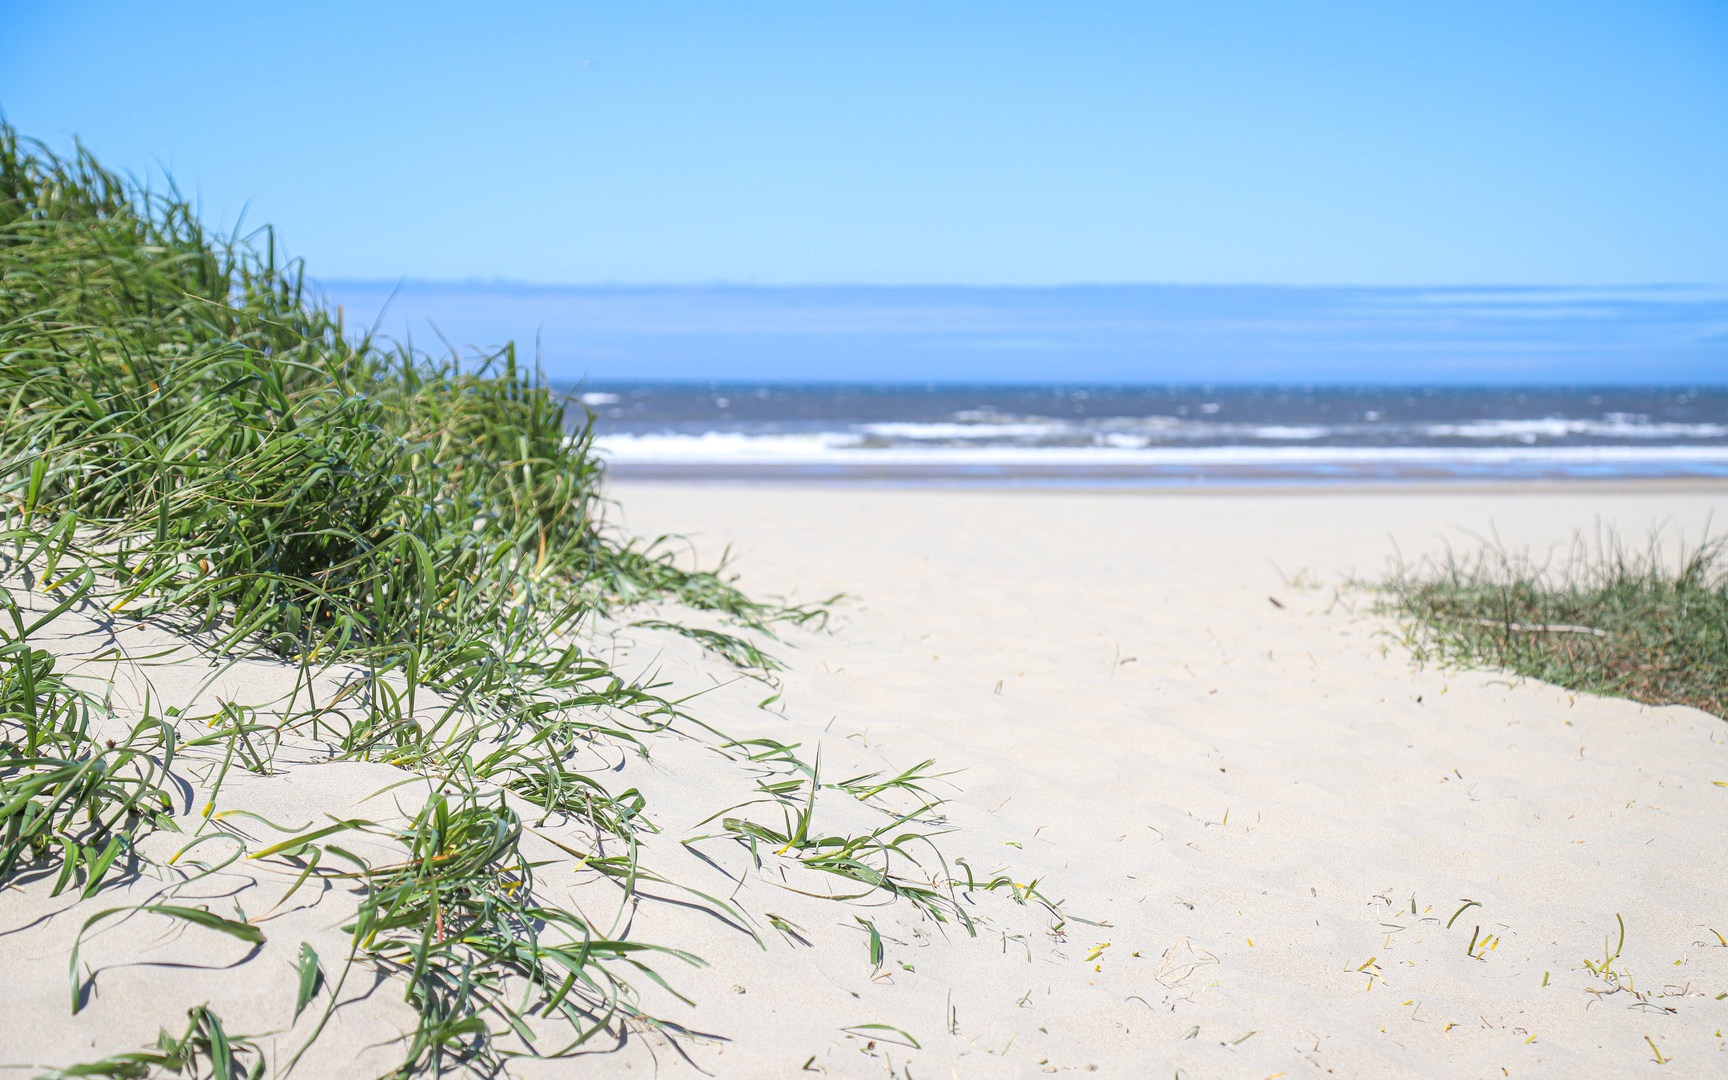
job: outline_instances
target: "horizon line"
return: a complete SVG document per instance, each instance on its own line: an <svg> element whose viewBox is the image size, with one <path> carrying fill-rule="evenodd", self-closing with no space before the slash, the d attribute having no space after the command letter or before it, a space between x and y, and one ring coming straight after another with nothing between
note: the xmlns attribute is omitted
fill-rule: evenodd
<svg viewBox="0 0 1728 1080"><path fill-rule="evenodd" d="M1214 392L1252 390L1323 390L1396 392L1487 391L1513 393L1529 390L1575 392L1642 390L1728 393L1728 378L1718 382L1698 381L1601 382L1525 381L1496 382L1443 380L1382 382L1326 379L1284 380L1214 378L1209 380L1077 379L968 378L929 377L912 379L796 378L788 376L740 377L653 376L649 377L586 376L548 378L548 385L578 389L587 386L767 387L772 386L871 388L976 389L1065 388L1146 389Z"/></svg>
<svg viewBox="0 0 1728 1080"><path fill-rule="evenodd" d="M413 285L456 286L502 289L545 290L755 289L772 290L824 289L922 289L1026 291L1049 290L1162 288L1173 289L1348 290L1373 291L1414 290L1491 291L1542 291L1546 290L1611 291L1728 290L1728 282L1691 282L1683 281L1601 284L1555 282L1537 283L1479 283L1437 282L1393 284L1325 283L1134 281L1080 281L1040 283L908 282L835 281L831 282L767 282L719 279L700 281L623 281L545 282L499 277L440 278L403 275L396 277L328 276L307 275L312 282L321 286L340 284L398 288Z"/></svg>

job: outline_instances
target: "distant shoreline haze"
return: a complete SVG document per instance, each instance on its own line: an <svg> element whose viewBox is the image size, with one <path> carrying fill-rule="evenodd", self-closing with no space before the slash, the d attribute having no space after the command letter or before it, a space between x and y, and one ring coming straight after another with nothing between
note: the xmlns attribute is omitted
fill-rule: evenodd
<svg viewBox="0 0 1728 1080"><path fill-rule="evenodd" d="M319 284L344 309L351 329L376 323L381 333L437 348L439 334L460 347L484 347L514 340L524 361L538 360L552 381L563 383L719 381L987 384L1054 383L1419 386L1728 386L1728 286L1567 287L1341 287L1102 285L1035 287L901 286L549 286L509 283L327 280Z"/></svg>

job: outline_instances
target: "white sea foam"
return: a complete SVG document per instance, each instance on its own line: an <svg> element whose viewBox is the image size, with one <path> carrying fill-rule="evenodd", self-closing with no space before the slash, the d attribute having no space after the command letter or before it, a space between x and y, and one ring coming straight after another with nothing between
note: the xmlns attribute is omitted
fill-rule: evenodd
<svg viewBox="0 0 1728 1080"><path fill-rule="evenodd" d="M1551 418L1510 420L1504 419L1423 425L1418 429L1422 435L1435 438L1514 439L1528 443L1543 438L1583 437L1641 439L1721 438L1728 435L1728 425L1704 423L1649 422L1647 418L1630 414L1611 413L1600 419L1575 419Z"/></svg>
<svg viewBox="0 0 1728 1080"><path fill-rule="evenodd" d="M945 422L884 422L864 424L858 427L859 431L878 437L917 440L946 440L1002 438L1034 438L1059 436L1071 432L1074 428L1064 423L1044 421L1040 422L951 423Z"/></svg>
<svg viewBox="0 0 1728 1080"><path fill-rule="evenodd" d="M699 435L605 435L595 439L594 446L600 452L615 461L675 462L735 462L794 461L819 462L838 451L857 450L873 454L887 452L863 448L856 437L832 433L804 435L752 435L735 432L709 432Z"/></svg>
<svg viewBox="0 0 1728 1080"><path fill-rule="evenodd" d="M619 395L613 393L599 392L585 392L580 395L580 402L588 407L616 404L621 400Z"/></svg>
<svg viewBox="0 0 1728 1080"><path fill-rule="evenodd" d="M1321 438L1333 433L1333 429L1325 426L1311 425L1306 426L1288 425L1264 425L1251 428L1246 431L1252 438L1283 441L1306 440Z"/></svg>
<svg viewBox="0 0 1728 1080"><path fill-rule="evenodd" d="M1139 433L1153 437L1194 440L1307 441L1335 436L1356 437L1373 432L1384 437L1385 430L1347 424L1245 424L1153 416L1073 422L1006 418L990 422L879 422L857 425L856 431L880 438L919 442L1000 439L1100 438L1106 445L1122 445L1117 436ZM1611 413L1600 419L1532 418L1413 424L1407 430L1417 438L1495 441L1531 445L1546 440L1588 438L1595 439L1650 440L1722 439L1728 436L1728 424L1653 422L1644 416Z"/></svg>

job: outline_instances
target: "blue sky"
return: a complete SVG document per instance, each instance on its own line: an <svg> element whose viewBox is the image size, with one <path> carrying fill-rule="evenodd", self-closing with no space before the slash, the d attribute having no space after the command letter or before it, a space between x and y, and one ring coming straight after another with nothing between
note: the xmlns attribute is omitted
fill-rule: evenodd
<svg viewBox="0 0 1728 1080"><path fill-rule="evenodd" d="M1728 5L1715 0L1582 3L879 3L153 4L8 0L0 17L0 109L22 130L62 148L76 132L108 162L149 175L167 166L216 222L272 222L323 278L505 279L549 283L970 283L1573 284L1728 283Z"/></svg>

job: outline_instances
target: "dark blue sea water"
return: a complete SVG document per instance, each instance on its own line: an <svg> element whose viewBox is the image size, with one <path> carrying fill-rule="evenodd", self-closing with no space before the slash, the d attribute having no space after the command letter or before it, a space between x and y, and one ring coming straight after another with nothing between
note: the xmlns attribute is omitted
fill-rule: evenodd
<svg viewBox="0 0 1728 1080"><path fill-rule="evenodd" d="M599 445L617 476L927 481L1062 484L1194 484L1689 477L1728 478L1728 392L1720 389L1526 388L1155 387L1095 385L641 384L595 382L572 391L592 414Z"/></svg>

